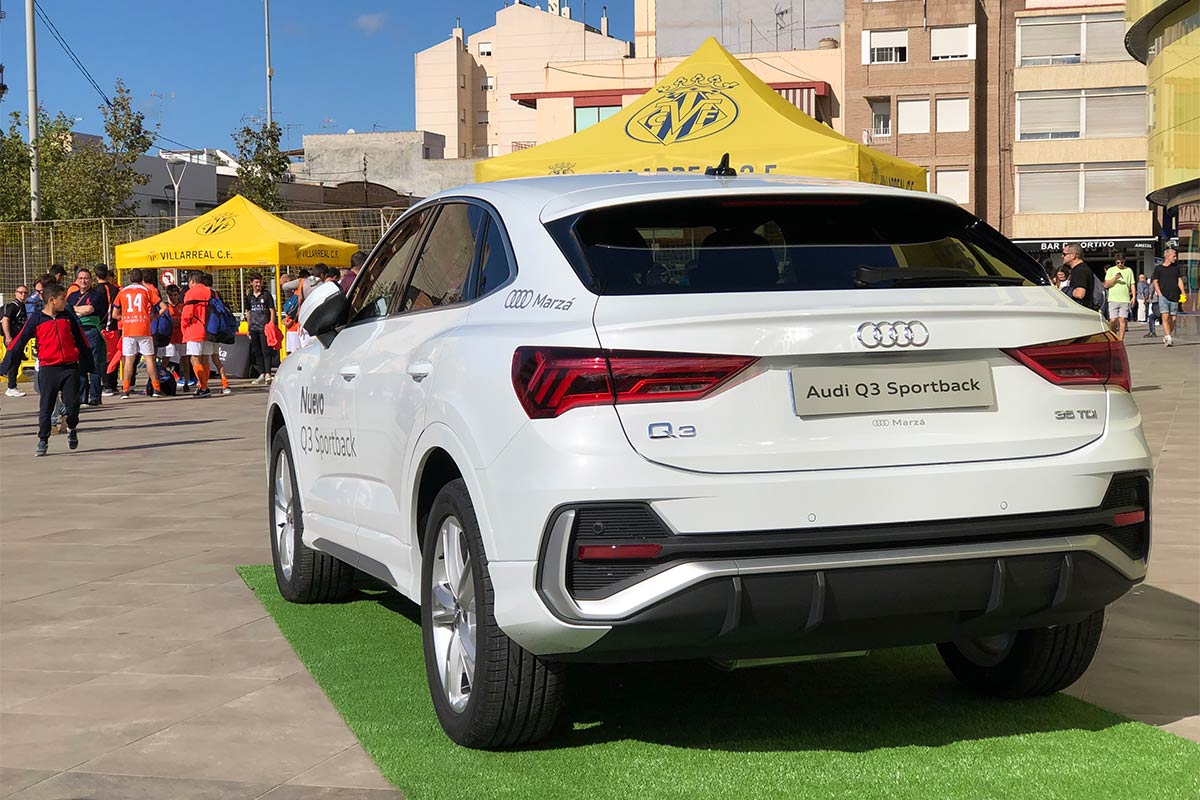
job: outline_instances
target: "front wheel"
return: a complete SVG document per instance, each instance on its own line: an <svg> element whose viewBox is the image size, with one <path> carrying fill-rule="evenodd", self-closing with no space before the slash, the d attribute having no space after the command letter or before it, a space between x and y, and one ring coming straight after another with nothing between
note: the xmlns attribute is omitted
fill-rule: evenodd
<svg viewBox="0 0 1200 800"><path fill-rule="evenodd" d="M1100 641L1104 620L1104 610L1100 609L1079 622L1047 628L1040 628L937 645L938 649L949 670L966 686L984 694L1009 698L1022 698L1051 694L1069 686L1081 677L1092 661Z"/></svg>
<svg viewBox="0 0 1200 800"><path fill-rule="evenodd" d="M295 603L333 602L344 598L352 591L355 569L328 554L307 547L302 540L303 518L299 489L286 429L281 428L272 439L269 485L269 516L273 562L278 588L285 599Z"/></svg>
<svg viewBox="0 0 1200 800"><path fill-rule="evenodd" d="M558 716L562 695L561 665L546 662L519 646L500 630L493 616L493 590L473 505L462 479L447 484L435 499L427 519L423 549L421 611L425 663L434 709L444 730L453 741L466 747L488 749L523 745L542 739L552 728Z"/></svg>

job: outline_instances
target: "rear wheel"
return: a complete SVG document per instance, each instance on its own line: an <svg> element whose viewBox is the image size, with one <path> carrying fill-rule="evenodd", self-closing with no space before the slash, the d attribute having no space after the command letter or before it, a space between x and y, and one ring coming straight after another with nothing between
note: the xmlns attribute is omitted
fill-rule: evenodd
<svg viewBox="0 0 1200 800"><path fill-rule="evenodd" d="M553 728L562 701L561 666L543 661L519 646L500 630L493 616L493 591L475 513L464 482L459 478L446 485L438 494L427 518L423 551L421 612L424 650L429 687L439 722L452 741L467 747L486 749L524 745L541 739Z"/></svg>
<svg viewBox="0 0 1200 800"><path fill-rule="evenodd" d="M1100 641L1105 613L1101 609L1078 623L1035 629L938 645L938 649L949 670L964 684L975 691L999 697L1020 698L1051 694L1067 687L1079 679L1090 665Z"/></svg>
<svg viewBox="0 0 1200 800"><path fill-rule="evenodd" d="M272 441L269 481L269 508L272 554L277 584L283 598L296 603L332 602L345 598L352 591L355 569L327 554L307 547L302 540L303 518L299 490L286 429L281 428L275 435Z"/></svg>

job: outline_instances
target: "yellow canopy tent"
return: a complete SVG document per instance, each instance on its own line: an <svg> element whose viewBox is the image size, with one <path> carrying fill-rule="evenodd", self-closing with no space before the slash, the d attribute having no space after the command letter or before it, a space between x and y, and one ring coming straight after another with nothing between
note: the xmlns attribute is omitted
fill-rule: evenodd
<svg viewBox="0 0 1200 800"><path fill-rule="evenodd" d="M475 164L477 181L556 174L639 171L700 172L717 164L723 153L730 153L730 166L742 173L798 175L851 180L922 190L926 189L925 169L853 141L811 118L778 94L710 37L653 89L611 117L571 136Z"/></svg>
<svg viewBox="0 0 1200 800"><path fill-rule="evenodd" d="M273 215L239 194L202 216L163 233L115 247L115 265L119 278L125 271L135 268L218 271L259 267L274 268L277 310L282 304L280 284L280 268L313 266L319 263L340 267L348 266L352 255L360 249L357 245L317 234ZM178 276L176 282L183 283L183 276Z"/></svg>

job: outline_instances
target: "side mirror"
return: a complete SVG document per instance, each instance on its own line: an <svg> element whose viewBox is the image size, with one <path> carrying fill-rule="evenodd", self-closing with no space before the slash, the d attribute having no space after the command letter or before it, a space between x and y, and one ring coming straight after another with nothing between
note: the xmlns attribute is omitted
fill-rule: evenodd
<svg viewBox="0 0 1200 800"><path fill-rule="evenodd" d="M303 300L297 320L301 328L311 336L319 338L334 331L337 327L346 323L349 313L349 302L336 283L326 282L317 287Z"/></svg>

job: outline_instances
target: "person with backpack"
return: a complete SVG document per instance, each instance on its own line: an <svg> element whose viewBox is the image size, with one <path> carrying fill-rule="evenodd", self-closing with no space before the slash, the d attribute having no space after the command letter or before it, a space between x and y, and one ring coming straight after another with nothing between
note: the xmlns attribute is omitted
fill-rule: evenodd
<svg viewBox="0 0 1200 800"><path fill-rule="evenodd" d="M213 350L213 343L207 339L206 326L209 302L212 298L212 292L204 285L200 271L194 271L189 276L189 287L184 296L181 314L181 326L183 343L198 383L193 398L203 398L212 397L208 386L211 369L209 363Z"/></svg>
<svg viewBox="0 0 1200 800"><path fill-rule="evenodd" d="M29 293L28 288L23 285L18 285L14 291L15 299L4 306L3 313L0 317L0 332L3 336L3 341L6 351L11 350L12 344L21 331L27 319L27 314L25 308L25 300ZM20 390L17 385L20 370L21 358L16 358L6 373L8 387L5 393L7 397L23 397L26 393Z"/></svg>
<svg viewBox="0 0 1200 800"><path fill-rule="evenodd" d="M246 295L243 306L247 318L250 349L250 363L256 367L259 373L252 383L256 385L266 383L270 380L270 370L269 349L265 330L269 323L273 321L275 313L275 301L269 292L264 289L262 276L253 273L250 277L251 292Z"/></svg>
<svg viewBox="0 0 1200 800"><path fill-rule="evenodd" d="M213 279L211 273L201 273L201 281L211 294L209 302L205 327L207 340L212 346L209 357L210 363L210 374L212 369L218 370L221 381L223 395L232 394L227 375L216 344L231 344L235 343L238 324L236 317L220 296L219 291L213 288Z"/></svg>
<svg viewBox="0 0 1200 800"><path fill-rule="evenodd" d="M65 288L57 284L48 284L43 291L44 308L30 316L0 364L0 373L7 372L14 361L19 364L26 345L32 340L38 341L39 379L40 393L36 456L46 456L51 428L53 410L61 393L65 402L64 416L67 428L69 450L78 448L79 397L81 369L86 372L94 369L89 348L78 320L67 305Z"/></svg>
<svg viewBox="0 0 1200 800"><path fill-rule="evenodd" d="M1063 264L1070 269L1069 296L1081 305L1087 308L1098 311L1102 308L1104 301L1104 290L1103 285L1096 277L1088 265L1082 259L1082 248L1076 244L1068 244L1063 246ZM1097 300L1097 288L1099 296Z"/></svg>

